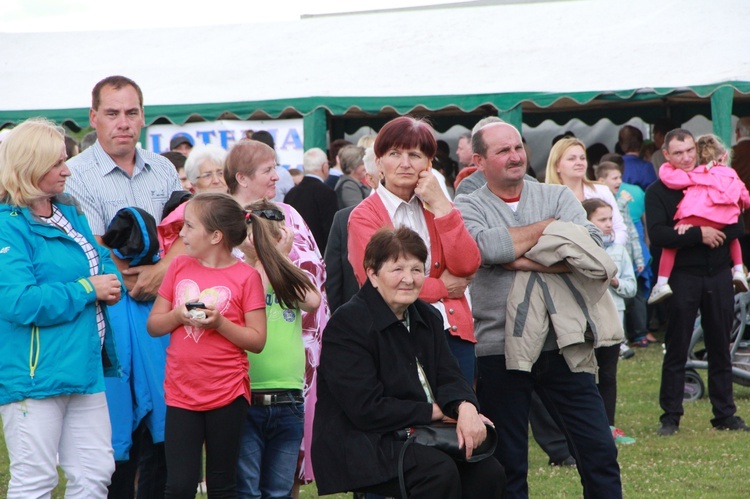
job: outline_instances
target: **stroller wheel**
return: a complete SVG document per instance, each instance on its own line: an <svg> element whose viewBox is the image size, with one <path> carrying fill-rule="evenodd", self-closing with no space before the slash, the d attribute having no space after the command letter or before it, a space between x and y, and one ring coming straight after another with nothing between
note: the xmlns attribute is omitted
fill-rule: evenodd
<svg viewBox="0 0 750 499"><path fill-rule="evenodd" d="M705 386L703 381L699 374L693 369L687 369L685 373L685 379L684 394L683 401L692 401L700 399L704 394L705 390Z"/></svg>

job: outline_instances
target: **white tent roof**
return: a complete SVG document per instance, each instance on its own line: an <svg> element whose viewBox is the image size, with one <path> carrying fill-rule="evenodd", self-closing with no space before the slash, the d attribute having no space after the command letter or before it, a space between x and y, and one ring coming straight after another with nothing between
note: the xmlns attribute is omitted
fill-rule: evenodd
<svg viewBox="0 0 750 499"><path fill-rule="evenodd" d="M431 96L453 96L454 106L476 108L476 102L464 103L462 97L480 94L525 94L531 101L543 94L674 89L731 82L746 93L750 84L750 0L630 0L573 0L569 1L461 7L315 17L294 22L151 30L69 33L0 34L0 123L24 118L34 111L71 110L71 118L80 122L90 104L90 91L96 82L112 73L132 77L144 90L146 107L159 106L252 102L290 101L289 105L307 112L297 99L314 99L316 106L336 97L387 98L411 97L414 105L430 106ZM356 100L343 100L362 107Z"/></svg>

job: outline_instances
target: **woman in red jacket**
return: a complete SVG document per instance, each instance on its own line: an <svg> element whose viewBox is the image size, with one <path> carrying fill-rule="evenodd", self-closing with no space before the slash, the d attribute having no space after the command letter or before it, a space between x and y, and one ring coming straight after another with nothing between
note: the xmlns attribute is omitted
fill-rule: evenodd
<svg viewBox="0 0 750 499"><path fill-rule="evenodd" d="M349 258L360 286L366 281L366 275L363 266L364 250L372 235L381 227L396 228L406 226L417 232L425 242L429 250L427 265L428 275L419 297L434 306L441 314L450 348L457 360L463 374L471 384L474 378L474 335L473 320L467 297L467 287L482 260L475 242L466 229L461 215L445 195L431 170L437 146L433 130L427 122L408 117L399 117L387 123L378 134L374 146L374 150L383 185L355 208L350 217L348 227L348 240Z"/></svg>

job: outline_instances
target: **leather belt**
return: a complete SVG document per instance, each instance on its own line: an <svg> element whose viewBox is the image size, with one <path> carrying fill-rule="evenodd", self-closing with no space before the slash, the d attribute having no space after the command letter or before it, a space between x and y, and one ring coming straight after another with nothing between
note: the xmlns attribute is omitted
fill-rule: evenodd
<svg viewBox="0 0 750 499"><path fill-rule="evenodd" d="M251 395L253 405L268 406L286 404L293 404L304 403L304 398L301 390L285 390L287 391L269 392L253 392Z"/></svg>

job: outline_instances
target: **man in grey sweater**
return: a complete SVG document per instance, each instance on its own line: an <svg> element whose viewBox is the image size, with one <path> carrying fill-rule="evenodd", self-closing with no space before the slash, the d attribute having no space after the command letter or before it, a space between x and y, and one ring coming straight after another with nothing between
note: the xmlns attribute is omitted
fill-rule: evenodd
<svg viewBox="0 0 750 499"><path fill-rule="evenodd" d="M482 258L482 264L472 284L472 309L475 320L476 349L478 373L477 392L482 411L495 423L500 439L495 455L506 469L509 498L528 497L528 420L531 394L535 390L567 436L577 462L586 497L622 497L617 452L593 374L571 371L556 346L554 333L548 334L543 351L530 372L507 370L505 366L505 315L507 296L517 270L544 272L563 272L567 269L561 264L546 268L522 256L536 243L546 227L554 220L570 221L587 227L592 237L601 244L600 232L587 220L581 204L567 187L525 181L526 156L520 135L514 127L506 123L491 123L473 134L474 162L487 178L487 184L470 194L457 197L456 202L468 229L478 244Z"/></svg>

